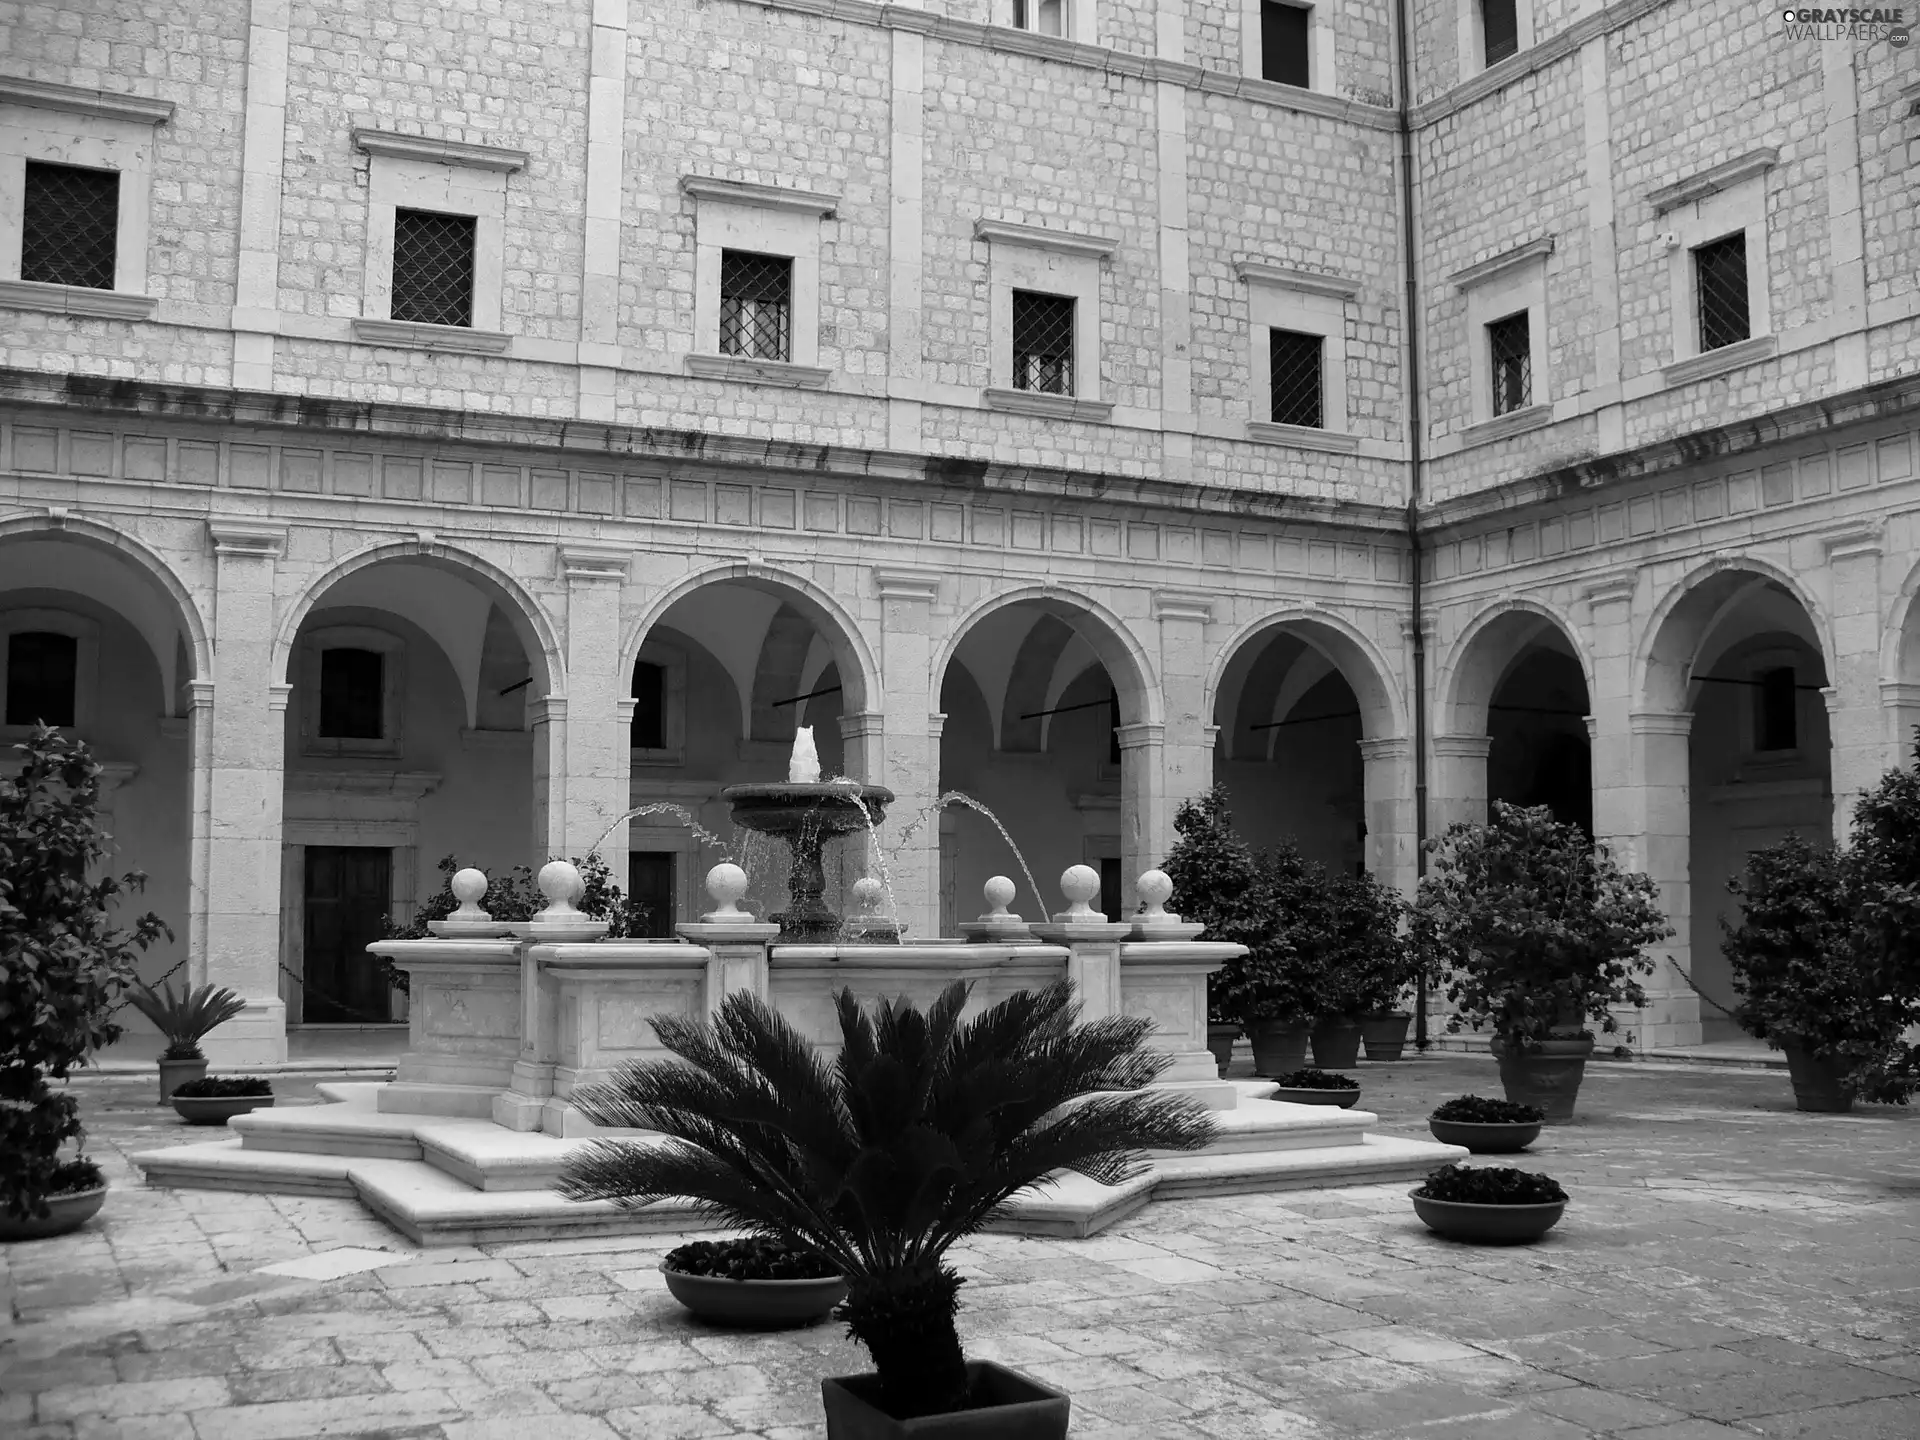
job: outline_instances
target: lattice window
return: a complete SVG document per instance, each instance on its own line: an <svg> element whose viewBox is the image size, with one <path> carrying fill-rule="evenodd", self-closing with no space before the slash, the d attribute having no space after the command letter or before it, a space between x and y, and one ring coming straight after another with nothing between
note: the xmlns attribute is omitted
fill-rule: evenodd
<svg viewBox="0 0 1920 1440"><path fill-rule="evenodd" d="M105 290L114 289L118 219L119 173L29 160L25 167L21 271L22 280Z"/></svg>
<svg viewBox="0 0 1920 1440"><path fill-rule="evenodd" d="M1013 388L1059 395L1074 395L1074 346L1075 298L1016 290L1012 292Z"/></svg>
<svg viewBox="0 0 1920 1440"><path fill-rule="evenodd" d="M396 211L390 317L397 321L467 327L473 324L476 219L469 216L403 209Z"/></svg>
<svg viewBox="0 0 1920 1440"><path fill-rule="evenodd" d="M1306 89L1310 83L1310 9L1273 0L1261 0L1262 46L1262 78Z"/></svg>
<svg viewBox="0 0 1920 1440"><path fill-rule="evenodd" d="M379 739L383 737L385 657L377 651L348 648L327 648L320 653L319 737L324 738L357 739Z"/></svg>
<svg viewBox="0 0 1920 1440"><path fill-rule="evenodd" d="M1317 428L1324 427L1323 400L1323 337L1273 328L1270 333L1270 418L1275 423Z"/></svg>
<svg viewBox="0 0 1920 1440"><path fill-rule="evenodd" d="M40 723L56 726L75 725L78 666L78 641L72 636L61 633L23 631L7 636L5 724L26 727Z"/></svg>
<svg viewBox="0 0 1920 1440"><path fill-rule="evenodd" d="M1531 368L1529 315L1524 311L1488 324L1487 331L1491 364L1491 407L1493 415L1499 416L1523 409L1531 404Z"/></svg>
<svg viewBox="0 0 1920 1440"><path fill-rule="evenodd" d="M1012 0L1013 27L1045 35L1063 37L1067 34L1068 0Z"/></svg>
<svg viewBox="0 0 1920 1440"><path fill-rule="evenodd" d="M1694 249L1700 351L1704 353L1748 339L1751 333L1744 231Z"/></svg>
<svg viewBox="0 0 1920 1440"><path fill-rule="evenodd" d="M1481 0L1482 12L1484 63L1489 67L1517 53L1519 48L1518 23L1518 0Z"/></svg>
<svg viewBox="0 0 1920 1440"><path fill-rule="evenodd" d="M723 354L777 361L790 361L792 337L792 258L732 250L722 251L720 291L720 349Z"/></svg>

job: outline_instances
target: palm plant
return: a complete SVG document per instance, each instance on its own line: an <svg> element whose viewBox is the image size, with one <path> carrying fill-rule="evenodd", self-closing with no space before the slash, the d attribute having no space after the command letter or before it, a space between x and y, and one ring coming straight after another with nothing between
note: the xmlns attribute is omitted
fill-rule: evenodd
<svg viewBox="0 0 1920 1440"><path fill-rule="evenodd" d="M204 1058L198 1042L219 1025L240 1015L245 1010L245 1001L230 989L207 984L185 989L177 996L169 982L158 993L142 982L129 994L128 1001L154 1024L168 1042L162 1058L169 1060L195 1060Z"/></svg>
<svg viewBox="0 0 1920 1440"><path fill-rule="evenodd" d="M1014 1195L1066 1170L1112 1185L1140 1172L1147 1150L1191 1150L1204 1146L1214 1134L1210 1115L1190 1098L1139 1093L1169 1062L1143 1047L1152 1023L1139 1017L1107 1017L1083 1024L1068 982L1015 994L963 1021L968 985L956 981L924 1013L903 998L863 1012L847 989L835 997L843 1047L837 1059L827 1060L775 1010L744 991L728 996L711 1022L663 1016L650 1021L661 1043L677 1060L630 1062L607 1085L574 1092L575 1105L601 1125L659 1130L665 1143L595 1141L569 1162L560 1187L569 1198L610 1200L626 1208L674 1197L690 1199L724 1223L803 1244L840 1269L850 1286L839 1316L872 1356L886 1408L899 1418L958 1410L967 1404L968 1373L954 1321L961 1278L945 1261L950 1246L989 1222Z"/></svg>

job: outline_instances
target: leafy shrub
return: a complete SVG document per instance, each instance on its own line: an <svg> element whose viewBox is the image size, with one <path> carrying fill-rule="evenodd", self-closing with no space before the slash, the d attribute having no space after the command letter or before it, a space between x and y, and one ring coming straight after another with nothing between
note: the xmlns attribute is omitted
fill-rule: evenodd
<svg viewBox="0 0 1920 1440"><path fill-rule="evenodd" d="M89 1053L119 1037L122 1028L113 1018L115 1003L136 978L138 954L171 930L151 912L118 929L109 920L118 897L144 888L145 876L138 871L88 882L86 869L106 856L106 838L97 825L99 767L85 745L42 725L21 745L22 766L13 778L0 778L0 1200L14 1219L47 1215L46 1198L71 1182L78 1161L58 1159L63 1145L84 1139L74 1096L53 1091L47 1080L63 1080Z"/></svg>
<svg viewBox="0 0 1920 1440"><path fill-rule="evenodd" d="M1431 1112L1432 1118L1445 1122L1483 1124L1523 1124L1544 1122L1545 1112L1535 1107L1507 1100L1467 1095L1444 1101Z"/></svg>
<svg viewBox="0 0 1920 1440"><path fill-rule="evenodd" d="M1504 1166L1470 1167L1450 1163L1431 1172L1424 1183L1415 1193L1423 1198L1472 1204L1525 1205L1567 1201L1569 1197L1562 1187L1549 1176Z"/></svg>
<svg viewBox="0 0 1920 1440"><path fill-rule="evenodd" d="M667 1268L682 1274L744 1280L791 1280L836 1278L841 1272L815 1253L781 1237L753 1236L738 1240L692 1242L670 1251L664 1260Z"/></svg>
<svg viewBox="0 0 1920 1440"><path fill-rule="evenodd" d="M61 1196L97 1189L107 1182L97 1163L84 1156L55 1165L51 1172L46 1193L50 1196Z"/></svg>
<svg viewBox="0 0 1920 1440"><path fill-rule="evenodd" d="M1357 1090L1361 1088L1358 1082L1346 1076L1313 1068L1303 1068L1278 1077L1277 1082L1281 1087L1299 1089L1346 1090Z"/></svg>
<svg viewBox="0 0 1920 1440"><path fill-rule="evenodd" d="M195 987L185 987L177 996L169 982L158 992L143 984L137 985L127 1000L154 1024L168 1043L161 1058L169 1060L196 1060L206 1058L198 1042L221 1024L242 1014L246 1002L231 989L205 984Z"/></svg>
<svg viewBox="0 0 1920 1440"><path fill-rule="evenodd" d="M1228 962L1208 979L1209 1020L1219 1022L1240 1022L1248 1019L1248 969L1279 942L1264 869L1254 851L1233 829L1226 787L1216 785L1204 796L1182 802L1175 816L1176 839L1162 866L1175 886L1170 906L1186 920L1203 924L1205 939L1245 945L1251 954Z"/></svg>
<svg viewBox="0 0 1920 1440"><path fill-rule="evenodd" d="M1357 1016L1391 1011L1416 976L1414 956L1400 929L1406 905L1398 893L1369 874L1329 876L1325 904L1326 921L1318 1013L1327 1017Z"/></svg>
<svg viewBox="0 0 1920 1440"><path fill-rule="evenodd" d="M173 1089L172 1096L179 1098L236 1098L269 1096L273 1093L269 1081L260 1077L206 1077L184 1082Z"/></svg>

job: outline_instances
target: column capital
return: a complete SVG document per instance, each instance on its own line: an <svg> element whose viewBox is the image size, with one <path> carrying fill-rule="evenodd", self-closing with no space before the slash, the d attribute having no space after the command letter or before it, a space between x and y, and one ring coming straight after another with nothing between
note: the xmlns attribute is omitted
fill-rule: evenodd
<svg viewBox="0 0 1920 1440"><path fill-rule="evenodd" d="M1121 750L1144 749L1164 744L1165 724L1160 722L1141 722L1117 727L1118 742Z"/></svg>
<svg viewBox="0 0 1920 1440"><path fill-rule="evenodd" d="M1629 714L1629 728L1631 733L1637 736L1648 735L1667 735L1685 738L1690 734L1693 716L1690 711L1676 712L1634 711Z"/></svg>
<svg viewBox="0 0 1920 1440"><path fill-rule="evenodd" d="M1429 742L1433 755L1437 758L1449 758L1475 760L1485 760L1490 750L1491 737L1487 735L1452 734L1448 735L1434 735Z"/></svg>
<svg viewBox="0 0 1920 1440"><path fill-rule="evenodd" d="M208 521L208 534L217 555L276 560L284 556L287 539L287 527L260 523L228 521Z"/></svg>
<svg viewBox="0 0 1920 1440"><path fill-rule="evenodd" d="M890 567L874 569L872 577L874 592L881 600L915 602L929 605L938 600L940 577L939 572Z"/></svg>
<svg viewBox="0 0 1920 1440"><path fill-rule="evenodd" d="M189 709L209 709L214 705L216 682L210 679L195 679L187 683Z"/></svg>
<svg viewBox="0 0 1920 1440"><path fill-rule="evenodd" d="M281 713L287 711L294 686L288 682L278 682L268 685L268 708L270 712Z"/></svg>
<svg viewBox="0 0 1920 1440"><path fill-rule="evenodd" d="M1422 613L1419 629L1419 636L1424 644L1431 644L1437 637L1438 628L1435 613L1430 608ZM1403 614L1400 618L1400 629L1403 641L1411 645L1415 637L1415 628L1412 614Z"/></svg>
<svg viewBox="0 0 1920 1440"><path fill-rule="evenodd" d="M1412 753L1412 741L1404 737L1385 737L1374 739L1364 739L1358 742L1364 761L1382 761L1404 759Z"/></svg>
<svg viewBox="0 0 1920 1440"><path fill-rule="evenodd" d="M1155 591L1152 602L1152 618L1157 621L1175 620L1203 624L1212 622L1214 601L1210 596L1171 591Z"/></svg>
<svg viewBox="0 0 1920 1440"><path fill-rule="evenodd" d="M839 718L838 725L843 739L850 740L884 735L884 713L879 711L859 711L844 714Z"/></svg>
<svg viewBox="0 0 1920 1440"><path fill-rule="evenodd" d="M929 737L938 740L943 734L945 721L948 717L945 712L930 712L927 718L927 733Z"/></svg>
<svg viewBox="0 0 1920 1440"><path fill-rule="evenodd" d="M535 727L556 722L564 722L567 714L567 700L564 695L550 695L531 700L528 707L529 724Z"/></svg>
<svg viewBox="0 0 1920 1440"><path fill-rule="evenodd" d="M585 583L603 582L624 583L629 577L632 552L623 548L601 545L565 544L559 547L559 558L563 576L570 582Z"/></svg>
<svg viewBox="0 0 1920 1440"><path fill-rule="evenodd" d="M1582 587L1581 596L1591 611L1612 604L1630 604L1638 585L1637 571L1620 570L1593 577Z"/></svg>
<svg viewBox="0 0 1920 1440"><path fill-rule="evenodd" d="M1920 705L1920 682L1889 680L1881 680L1879 688L1884 705Z"/></svg>

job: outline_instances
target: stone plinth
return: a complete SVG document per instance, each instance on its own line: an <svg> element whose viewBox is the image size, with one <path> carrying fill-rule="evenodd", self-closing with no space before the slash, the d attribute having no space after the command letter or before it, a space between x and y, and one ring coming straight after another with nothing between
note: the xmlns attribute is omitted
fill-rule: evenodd
<svg viewBox="0 0 1920 1440"><path fill-rule="evenodd" d="M1246 950L1237 943L1185 940L1128 942L1119 946L1120 1013L1148 1017L1156 1026L1150 1045L1174 1058L1161 1083L1191 1094L1217 1109L1233 1108L1233 1085L1219 1079L1217 1065L1207 1046L1207 977Z"/></svg>
<svg viewBox="0 0 1920 1440"><path fill-rule="evenodd" d="M488 1117L493 1096L509 1084L523 1044L519 944L511 939L440 939L379 942L368 947L371 953L387 959L409 975L409 1048L397 1065L395 1081L379 1094L381 1111Z"/></svg>

